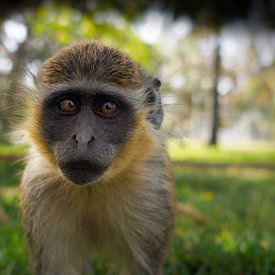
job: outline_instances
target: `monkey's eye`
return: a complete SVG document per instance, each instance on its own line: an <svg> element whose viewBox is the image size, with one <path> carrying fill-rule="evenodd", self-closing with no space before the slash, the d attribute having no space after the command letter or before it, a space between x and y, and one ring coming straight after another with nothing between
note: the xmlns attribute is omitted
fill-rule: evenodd
<svg viewBox="0 0 275 275"><path fill-rule="evenodd" d="M74 100L70 99L65 99L59 102L59 106L58 106L60 111L63 113L72 114L76 113L78 110L78 106L76 102Z"/></svg>
<svg viewBox="0 0 275 275"><path fill-rule="evenodd" d="M102 115L103 115L107 117L112 117L118 114L119 110L118 106L114 101L110 100L106 100L99 103L97 107L97 111Z"/></svg>

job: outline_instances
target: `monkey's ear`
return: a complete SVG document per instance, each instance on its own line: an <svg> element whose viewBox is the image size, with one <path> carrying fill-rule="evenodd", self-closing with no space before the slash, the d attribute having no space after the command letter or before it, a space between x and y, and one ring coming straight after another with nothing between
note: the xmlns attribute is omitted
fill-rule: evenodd
<svg viewBox="0 0 275 275"><path fill-rule="evenodd" d="M149 113L149 117L148 118L152 124L153 124L156 129L159 129L163 120L163 111L161 102L161 98L160 94L159 89L161 85L161 81L158 79L151 76L147 78L147 84L145 92L145 105L150 106L151 110Z"/></svg>

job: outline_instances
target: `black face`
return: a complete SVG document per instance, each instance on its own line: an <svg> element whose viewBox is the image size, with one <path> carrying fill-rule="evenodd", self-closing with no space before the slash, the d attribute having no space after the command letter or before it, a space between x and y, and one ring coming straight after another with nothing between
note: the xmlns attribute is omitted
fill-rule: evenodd
<svg viewBox="0 0 275 275"><path fill-rule="evenodd" d="M85 184L94 182L101 178L116 156L121 150L129 135L133 126L134 116L133 106L121 95L99 91L59 91L46 98L43 104L42 119L42 134L51 149L64 176L72 182L76 184Z"/></svg>

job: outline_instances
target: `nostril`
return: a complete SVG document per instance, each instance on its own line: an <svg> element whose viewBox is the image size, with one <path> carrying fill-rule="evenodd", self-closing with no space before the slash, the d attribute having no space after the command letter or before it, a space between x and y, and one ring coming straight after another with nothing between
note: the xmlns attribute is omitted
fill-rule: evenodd
<svg viewBox="0 0 275 275"><path fill-rule="evenodd" d="M78 141L76 135L73 135L73 139L78 143Z"/></svg>
<svg viewBox="0 0 275 275"><path fill-rule="evenodd" d="M94 140L95 139L93 135L90 140L89 139L88 144Z"/></svg>

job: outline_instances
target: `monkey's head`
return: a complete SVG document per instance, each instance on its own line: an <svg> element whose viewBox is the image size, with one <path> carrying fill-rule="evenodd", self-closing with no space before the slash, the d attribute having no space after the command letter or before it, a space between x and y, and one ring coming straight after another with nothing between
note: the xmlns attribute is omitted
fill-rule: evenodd
<svg viewBox="0 0 275 275"><path fill-rule="evenodd" d="M116 49L105 46L96 41L85 41L60 50L45 62L42 66L37 77L37 87L35 92L39 100L33 105L31 122L28 131L32 141L37 147L41 154L45 156L53 165L57 166L62 175L71 182L81 185L95 182L102 178L110 178L124 169L129 163L133 163L150 153L155 141L154 137L162 121L163 115L159 93L160 81L155 78L147 76L137 63L133 61L130 57Z"/></svg>

